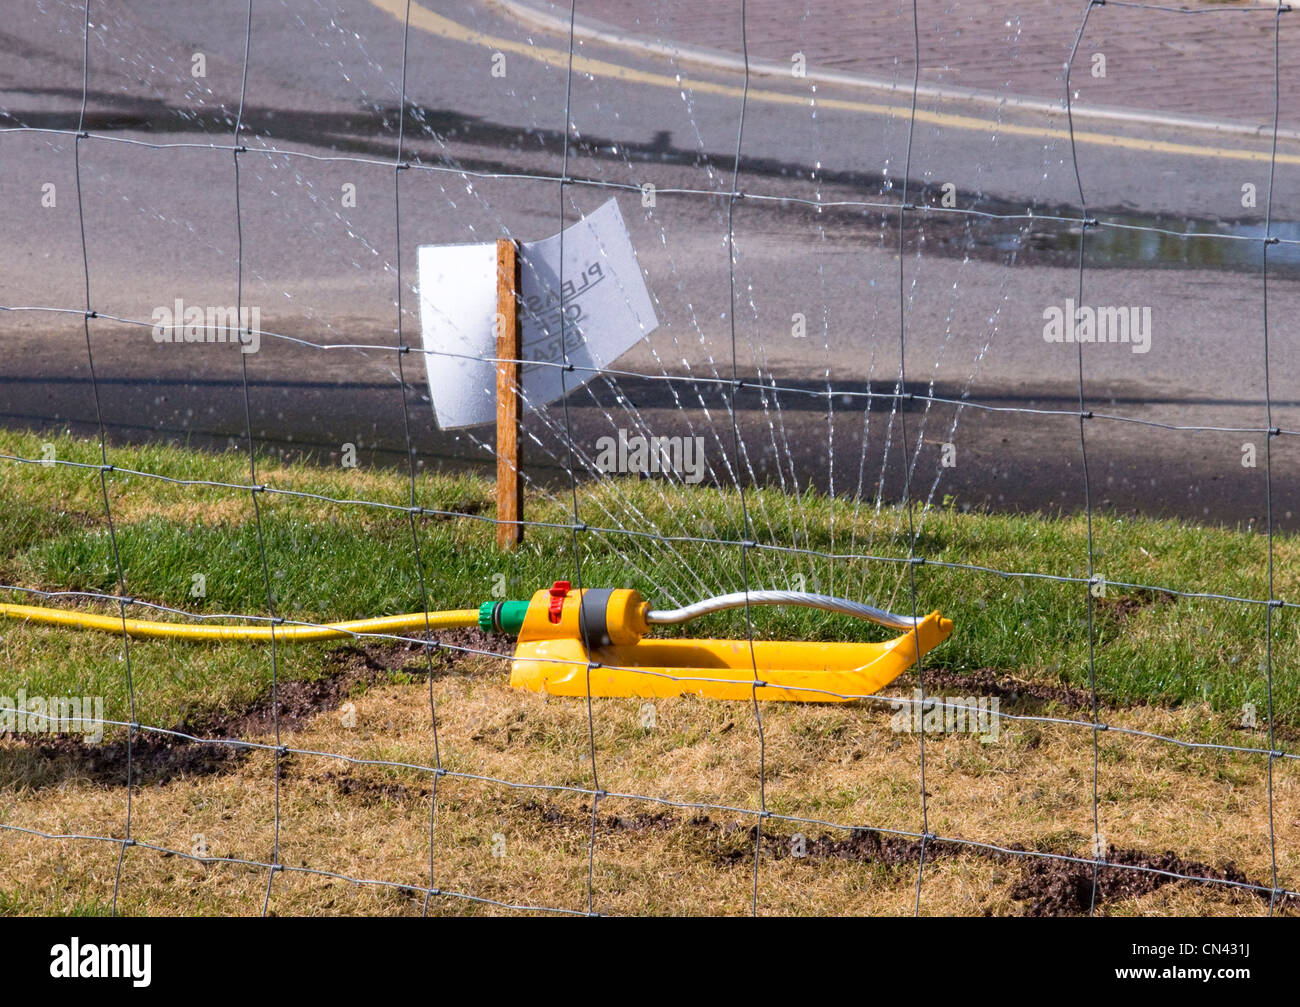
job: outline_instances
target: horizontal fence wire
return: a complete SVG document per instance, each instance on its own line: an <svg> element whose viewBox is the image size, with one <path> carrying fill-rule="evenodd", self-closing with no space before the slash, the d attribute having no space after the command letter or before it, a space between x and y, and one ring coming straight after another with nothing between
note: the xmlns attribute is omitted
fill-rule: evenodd
<svg viewBox="0 0 1300 1007"><path fill-rule="evenodd" d="M758 749L757 770L760 800L757 807L697 801L681 801L662 795L608 791L599 786L593 708L590 692L590 670L601 667L678 682L734 682L730 679L678 675L645 669L548 658L542 661L583 666L587 671L587 730L592 776L592 786L504 778L449 769L443 765L437 739L437 710L434 702L432 653L446 651L509 661L513 653L467 646L440 639L427 625L421 635L339 630L347 638L405 644L422 650L428 671L430 720L434 731L430 764L368 758L285 745L280 739L276 627L326 627L330 624L276 615L258 497L272 495L311 500L339 507L362 507L406 515L409 522L421 596L428 613L429 596L423 573L418 517L431 517L497 524L499 520L489 515L421 506L417 503L415 457L404 363L411 353L501 363L503 358L470 356L412 347L404 340L402 299L404 291L400 258L402 177L405 171L449 174L462 178L554 184L560 197L559 232L563 235L565 187L574 186L640 193L639 185L585 177L569 172L570 110L566 89L563 167L559 173L482 171L451 164L432 164L407 158L404 144L407 106L406 75L410 29L410 6L407 2L403 31L400 108L396 156L391 159L339 154L326 155L278 146L243 142L243 115L253 31L254 0L247 2L239 109L230 143L167 142L142 140L84 129L89 95L89 43L93 0L85 0L82 23L83 58L79 121L75 129L20 125L0 127L0 134L35 134L71 138L77 182L78 214L85 295L85 306L0 305L0 311L19 313L50 313L80 317L84 326L92 398L96 404L99 463L0 454L0 461L21 466L68 466L97 474L114 556L118 592L44 590L16 584L0 584L0 590L48 599L95 602L114 606L121 617L129 720L97 719L97 724L123 729L127 759L126 800L122 836L64 832L51 832L0 822L0 831L52 841L106 843L119 850L111 909L118 911L123 859L132 847L204 864L251 868L268 872L262 914L268 913L276 875L289 872L422 895L426 914L433 898L477 904L511 911L571 915L598 915L594 885L597 809L601 800L631 800L674 809L740 815L755 821L755 838L751 911L760 912L758 885L763 821L840 830L851 834L871 832L920 842L915 911L921 910L926 850L940 843L1005 856L1076 864L1093 868L1091 911L1096 909L1098 878L1101 869L1153 875L1181 881L1249 891L1269 898L1270 914L1282 901L1300 899L1300 892L1279 886L1273 800L1273 761L1300 759L1300 755L1276 745L1273 720L1272 611L1300 608L1300 603L1273 597L1274 562L1271 439L1300 433L1273 425L1268 375L1268 251L1271 246L1300 245L1300 240L1271 234L1273 181L1276 170L1280 97L1280 36L1282 15L1293 9L1284 3L1272 8L1186 8L1108 0L1090 0L1084 8L1065 75L1066 93L1060 109L1066 118L1078 198L1078 214L1043 214L1028 206L1009 212L934 205L910 199L908 172L904 171L901 199L812 199L795 195L743 191L738 186L743 156L743 128L750 72L743 0L739 12L739 32L744 55L745 85L741 98L731 185L726 188L663 187L656 190L657 195L691 197L725 201L728 217L726 235L731 293L731 378L631 371L614 368L585 367L568 361L566 343L562 362L511 360L505 362L556 367L564 374L582 372L614 378L622 377L675 384L713 386L730 394L728 409L738 455L741 447L734 402L737 395L746 390L833 399L936 404L994 412L1068 418L1078 422L1088 528L1087 576L1011 570L976 563L933 559L919 552L914 528L908 534L908 555L826 551L757 539L746 515L743 521L745 538L735 539L696 535L671 535L637 528L591 524L580 519L573 435L565 403L563 436L570 454L568 466L572 496L572 520L565 522L522 519L517 524L572 532L574 564L581 588L580 535L628 536L670 543L691 543L740 549L747 594L750 551L803 555L832 562L861 561L906 566L913 577L917 567L928 566L1013 579L1042 580L1086 589L1089 619L1091 719L999 712L998 717L1012 721L1048 724L1090 732L1092 740L1093 771L1091 789L1092 816L1097 835L1101 830L1097 771L1100 735L1104 733L1140 738L1189 750L1208 750L1263 757L1267 765L1268 821L1272 885L1183 873L1145 865L1107 862L1103 849L1091 858L1028 849L931 832L926 812L925 735L921 733L920 829L906 830L788 814L770 809L765 801L766 773L763 757L763 728L757 690L766 687L755 665L752 692ZM237 307L242 303L244 250L239 192L240 159L249 155L307 159L319 162L344 162L393 171L394 212L398 247L396 344L318 342L268 330L251 329L247 332L316 350L381 351L394 354L397 365L397 384L401 392L409 481L409 505L357 498L340 498L276 486L259 480L252 424L246 359L241 353L243 397L249 453L249 482L182 478L110 464L107 429L100 407L90 327L91 321L154 328L157 323L103 313L95 310L86 240L85 207L81 189L81 153L84 143L101 141L134 145L160 151L200 149L232 157L235 180L234 219L238 241L236 276ZM812 389L785 385L760 378L740 378L737 366L735 328L735 251L731 217L737 202L769 202L826 210L878 211L883 215L895 215L899 222L899 272L900 350L906 351L906 301L903 278L904 223L908 214L961 217L999 221L1030 221L1057 224L1076 229L1079 236L1077 283L1078 303L1082 303L1088 233L1103 230L1149 233L1177 239L1253 243L1262 246L1265 423L1260 426L1207 426L1167 423L1088 408L1081 345L1077 386L1077 409L1031 408L909 390L902 370L894 391ZM1263 605L1268 621L1265 660L1267 682L1269 743L1266 748L1182 739L1101 721L1096 687L1092 588L1102 580L1095 574L1091 490L1087 473L1087 424L1096 421L1137 424L1177 431L1265 434L1266 516L1268 597L1257 598L1119 581L1104 581L1110 586L1235 605ZM1272 44L1274 113L1264 234L1258 236L1213 231L1193 233L1154 225L1140 225L1089 211L1078 163L1069 73L1090 18L1102 7L1142 10L1179 15L1265 14L1273 18ZM257 518L259 557L270 613L198 613L131 596L116 541L114 519L106 481L113 475L133 476L179 486L224 489L248 495ZM498 900L438 885L436 780L444 778L498 785L521 791L542 791L575 795L591 800L591 825L588 837L585 906L580 909ZM383 879L357 877L322 867L284 863L280 855L281 819L281 762L288 755L428 774L434 780L429 815L429 883L423 886ZM271 626L273 744L230 738L208 737L137 721L126 612L135 607L172 616L182 621L258 624ZM132 810L136 787L133 742L148 735L189 744L270 753L274 759L274 837L270 859L197 855L152 843L133 834ZM913 0L910 25L914 54L908 148L910 158L920 76L919 42L922 25ZM798 692L877 705L915 705L918 701L876 694L845 693L800 686ZM918 656L919 703L936 709L979 712L974 706L924 696L925 670ZM571 86L575 41L576 2L570 10L566 80ZM52 720L53 716L0 705L0 714ZM905 486L903 504L910 523L915 503ZM753 626L746 610L747 641L753 646ZM745 506L745 486L737 479L742 512ZM915 584L912 580L912 617L917 617Z"/></svg>

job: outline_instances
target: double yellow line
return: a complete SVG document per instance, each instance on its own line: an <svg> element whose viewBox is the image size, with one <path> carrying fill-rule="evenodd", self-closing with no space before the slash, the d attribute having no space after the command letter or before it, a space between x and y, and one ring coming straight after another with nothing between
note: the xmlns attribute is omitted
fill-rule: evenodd
<svg viewBox="0 0 1300 1007"><path fill-rule="evenodd" d="M409 6L410 26L448 40L485 48L494 52L513 53L555 68L568 67L569 51L497 36L466 27L412 1ZM1269 164L1272 152L1198 144L1180 143L1075 129L1074 138L1077 143L1140 152L1209 158ZM573 71L613 80L680 91L687 88L694 93L719 95L739 100L745 92L741 87L696 79L685 85L676 76L640 70L573 52ZM970 115L916 109L916 122L959 130L1069 141L1069 130L1057 127L1024 125ZM815 100L816 107L876 116L911 116L910 107L819 96ZM779 105L812 107L813 98L750 86L747 101ZM407 15L407 0L369 0L375 6L403 22ZM1300 155L1277 153L1277 164L1300 165Z"/></svg>

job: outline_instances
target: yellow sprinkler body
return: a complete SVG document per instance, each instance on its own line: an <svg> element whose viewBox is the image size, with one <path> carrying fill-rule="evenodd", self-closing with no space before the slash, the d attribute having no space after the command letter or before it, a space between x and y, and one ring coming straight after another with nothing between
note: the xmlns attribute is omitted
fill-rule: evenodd
<svg viewBox="0 0 1300 1007"><path fill-rule="evenodd" d="M910 622L913 628L885 642L814 642L701 639L644 639L653 623L683 622L694 614L654 613L636 590L571 589L565 581L533 595L520 629L511 671L511 686L562 696L587 696L590 663L590 695L598 697L665 697L688 695L727 700L771 700L813 702L842 702L874 694L918 662L918 654L925 654L949 637L954 625L937 612ZM823 597L777 592L753 592L749 604L810 604L800 599ZM741 606L733 602L709 610ZM784 596L784 603L766 596Z"/></svg>

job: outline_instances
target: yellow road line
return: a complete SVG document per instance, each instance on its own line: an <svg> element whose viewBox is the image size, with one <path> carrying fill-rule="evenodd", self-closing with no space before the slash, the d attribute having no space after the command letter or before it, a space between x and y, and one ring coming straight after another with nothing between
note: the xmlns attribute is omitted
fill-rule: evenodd
<svg viewBox="0 0 1300 1007"><path fill-rule="evenodd" d="M487 34L464 26L411 1L410 26L453 41L487 48L495 52L514 53L553 67L564 68L568 66L569 51ZM1269 164L1270 152L1138 138L1092 131L1075 130L1077 143L1150 153L1213 158ZM636 69L575 53L573 57L573 71L630 83L739 98L745 93L741 87L700 80L680 81L674 76ZM916 122L962 130L1069 141L1069 129L1021 125L966 115L916 109ZM782 105L817 107L881 116L909 116L910 107L824 97L806 97L750 86L748 101ZM375 6L401 21L406 18L407 0L369 0ZM1300 165L1300 155L1277 153L1277 164Z"/></svg>

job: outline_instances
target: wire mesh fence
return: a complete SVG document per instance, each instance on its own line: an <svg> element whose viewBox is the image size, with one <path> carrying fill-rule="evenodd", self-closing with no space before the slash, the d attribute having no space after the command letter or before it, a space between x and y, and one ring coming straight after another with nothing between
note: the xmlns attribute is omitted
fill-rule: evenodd
<svg viewBox="0 0 1300 1007"><path fill-rule="evenodd" d="M429 758L421 763L319 751L283 743L280 696L282 648L276 629L330 624L296 616L278 597L267 543L266 501L281 498L344 509L363 509L407 525L415 571L414 590L424 613L438 608L437 586L427 583L423 556L429 548L425 520L494 525L491 515L424 503L420 492L421 358L430 369L439 353L414 345L409 335L412 290L410 262L402 263L404 233L409 247L413 204L427 197L433 184L446 194L447 179L485 207L508 191L475 194L474 185L517 186L530 197L555 198L554 231L563 235L581 213L574 192L611 193L624 199L645 198L645 182L601 176L592 168L593 141L577 128L573 89L600 74L585 54L578 28L582 4L568 7L558 170L507 170L481 159L463 164L428 122L430 103L420 104L408 93L408 67L422 52L418 35L443 14L405 0L395 6L402 29L395 109L380 110L378 136L392 157L296 148L250 130L247 119L251 54L257 51L260 0L237 5L243 16L236 61L239 87L224 116L230 135L205 142L161 142L94 127L91 44L98 36L95 0L80 6L80 101L75 125L21 123L0 127L0 137L44 137L73 164L81 281L81 304L23 303L20 290L0 313L80 319L98 445L98 462L4 454L3 461L37 480L50 465L91 473L97 481L110 546L116 591L45 590L25 584L0 585L7 592L54 601L111 604L122 622L121 655L128 717L102 720L125 737L125 806L120 828L108 834L42 830L0 821L0 830L51 841L105 844L117 850L111 909L117 912L127 857L166 854L206 864L257 869L266 873L261 912L271 910L278 875L291 873L413 892L427 914L435 900L572 915L600 915L601 805L621 801L692 812L734 814L753 825L748 910L763 911L764 828L788 826L872 833L917 843L913 912L924 910L925 881L937 850L970 849L1015 858L1082 865L1092 871L1088 912L1097 909L1099 884L1111 872L1146 874L1258 894L1271 913L1300 897L1279 875L1273 779L1277 764L1300 757L1280 746L1274 732L1274 620L1300 603L1274 596L1273 445L1300 432L1276 423L1269 371L1269 255L1300 245L1300 238L1274 233L1273 192L1279 151L1283 29L1290 6L1185 8L1094 0L1075 9L1077 25L1060 27L1071 46L1064 74L1063 116L1076 205L1070 211L1040 213L1033 205L997 209L949 205L916 196L929 185L917 180L912 161L922 97L922 40L936 11L916 0L901 6L894 42L911 51L899 90L905 139L897 177L870 198L825 198L819 185L814 192L755 191L746 186L746 131L753 121L747 5L741 0L733 15L739 43L740 79L710 92L734 103L734 145L726 162L706 166L708 184L654 187L654 198L698 202L724 224L715 238L726 260L725 292L714 291L722 320L720 360L660 362L659 370L581 366L561 340L562 360L519 363L559 369L563 392L558 405L536 407L527 448L546 457L559 482L524 472L532 490L565 507L567 521L524 519L527 527L564 533L574 588L599 586L584 576L585 541L627 543L613 547L636 570L645 550L664 550L681 558L684 573L659 587L681 600L696 588L689 573L690 548L735 555L736 587L747 593L769 586L767 560L792 558L832 571L856 566L889 571L895 593L914 620L922 615L917 576L928 570L1040 583L1076 593L1087 614L1088 717L1046 716L1035 712L999 715L1007 721L1043 724L1087 737L1091 760L1088 786L1093 837L1102 837L1102 735L1140 738L1185 750L1235 753L1257 760L1265 781L1269 877L1261 882L1109 860L1104 842L1096 840L1092 857L986 841L934 828L924 730L917 734L916 822L910 829L773 808L768 799L769 774L761 689L765 687L756 662L747 713L752 725L757 800L749 806L603 788L599 703L590 694L592 664L586 670L584 783L501 778L444 765L435 699L435 658L442 651L509 660L510 648L488 649L445 638L427 624L423 632L349 634L355 640L396 643L418 648L428 680ZM227 222L234 241L235 314L248 307L249 161L305 162L391 172L392 342L307 338L304 334L242 325L240 339L287 345L313 356L384 355L400 400L406 501L339 497L278 484L258 450L249 355L240 352L237 403L247 453L247 479L188 478L115 464L95 361L109 324L119 330L153 330L157 321L106 308L103 288L95 276L87 243L94 208L86 195L86 155L100 145L146 148L159 158L193 154L223 162L234 189ZM923 256L909 228L914 220L977 220L1056 227L1075 234L1073 303L1084 305L1091 243L1105 233L1258 247L1263 386L1259 424L1189 424L1096 407L1086 379L1084 342L1076 343L1075 404L1042 407L1001 403L970 395L971 378L951 392L908 375L910 308L926 292L908 277L909 250ZM1257 58L1272 67L1271 150L1258 233L1195 231L1093 211L1075 136L1081 46L1099 15L1124 31L1124 18L1143 13L1168 17L1242 18L1268 27ZM1182 432L1263 436L1266 588L1262 595L1102 578L1092 521L1098 508L1088 446L1098 426L1118 425ZM880 215L879 239L894 238L889 294L870 293L895 311L896 369L882 387L839 384L829 343L824 381L783 381L776 366L741 362L745 302L757 313L752 284L738 271L737 213L755 204ZM917 492L917 462L933 407L951 409L950 442L964 411L1076 422L1082 514L1086 517L1086 561L1081 573L1006 568L981 562L977 553L959 561L928 555L922 528L943 473ZM1262 612L1266 745L1240 745L1161 734L1104 718L1098 685L1095 622L1099 585ZM246 496L257 538L257 573L266 602L262 611L207 613L132 596L128 560L119 547L112 492L113 480L133 478L146 494L156 484ZM585 889L581 905L537 905L461 889L440 870L439 781L479 782L517 792L563 794L586 802ZM132 637L125 631L131 611L155 612L188 623L239 621L269 626L271 742L202 735L141 722L137 717ZM289 758L415 772L430 781L427 884L356 876L332 867L328 849L320 849L320 863L292 862L282 852L282 768ZM204 856L151 841L136 825L137 763L142 738L265 753L272 759L271 842L266 856ZM662 527L613 489L613 497L583 498L584 480L606 478L594 463L589 436L576 431L569 404L579 396L642 433L655 422L632 402L645 389L666 389L661 408L698 411L697 428L719 447L709 475L719 486L734 491L741 535L724 534L701 509L680 514L676 528ZM872 408L888 409L887 437L899 439L894 473L901 551L860 546L854 533L847 548L822 548L799 526L804 499L782 409L838 410L869 423ZM867 436L862 437L856 493L836 485L833 465L826 488L878 513L887 495L884 461L874 499L863 491ZM775 474L787 512L774 518L757 489ZM824 691L825 698L896 707L897 696ZM924 659L918 656L914 704L934 706ZM693 95L710 85L691 81L681 85L688 120L694 125ZM434 138L434 159L423 150L412 154L415 125L421 142ZM708 681L643 669L625 669L670 680ZM939 699L939 709L978 713L977 708ZM764 470L760 460L767 434L775 461ZM744 631L752 652L755 624L745 609ZM479 454L492 448L469 433L463 436ZM754 428L741 427L748 408L762 419ZM799 103L816 119L818 99ZM919 432L908 412L922 409ZM702 347L707 337L691 313Z"/></svg>

